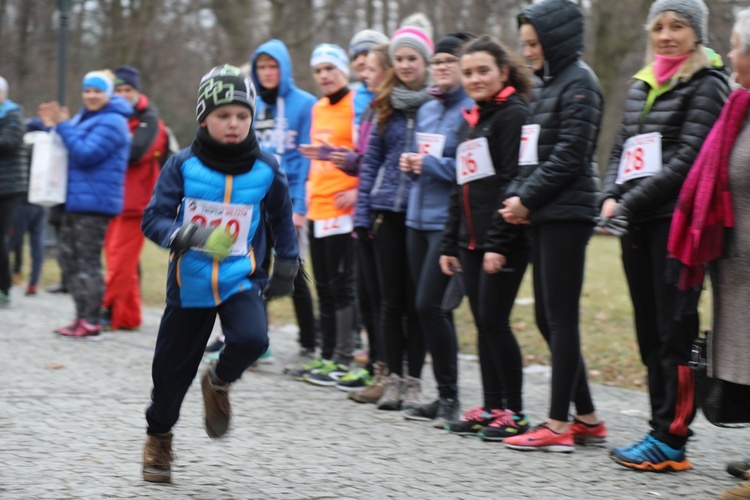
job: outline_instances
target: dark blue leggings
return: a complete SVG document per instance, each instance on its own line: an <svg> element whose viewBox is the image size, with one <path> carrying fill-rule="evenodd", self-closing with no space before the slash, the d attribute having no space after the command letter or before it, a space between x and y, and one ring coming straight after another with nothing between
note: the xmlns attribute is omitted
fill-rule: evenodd
<svg viewBox="0 0 750 500"><path fill-rule="evenodd" d="M29 286L36 286L41 273L45 251L45 235L49 209L42 206L27 203L23 203L16 210L13 220L13 226L10 244L10 250L14 255L13 272L20 273L23 265L23 250L24 236L28 231L31 251L31 270L28 282Z"/></svg>
<svg viewBox="0 0 750 500"><path fill-rule="evenodd" d="M225 337L226 346L219 358L215 373L221 380L231 383L239 379L244 371L252 365L268 348L267 323L263 302L258 287L232 296L215 308L183 308L167 305L159 329L152 367L153 388L151 395L152 402L146 412L149 434L160 434L169 432L178 420L181 406L188 389L196 375L206 346L218 314Z"/></svg>
<svg viewBox="0 0 750 500"><path fill-rule="evenodd" d="M478 348L485 409L509 409L519 414L524 410L522 396L523 369L521 351L510 325L510 315L529 260L529 250L525 247L515 249L508 257L506 268L513 271L488 274L483 269L484 252L465 249L460 249L459 258L463 272L466 291L478 331Z"/></svg>

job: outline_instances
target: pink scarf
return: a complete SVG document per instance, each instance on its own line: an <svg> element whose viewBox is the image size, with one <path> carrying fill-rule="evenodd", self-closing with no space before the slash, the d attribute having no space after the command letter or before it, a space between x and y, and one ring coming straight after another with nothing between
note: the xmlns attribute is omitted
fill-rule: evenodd
<svg viewBox="0 0 750 500"><path fill-rule="evenodd" d="M677 285L681 291L701 286L703 282L705 264L722 256L725 228L735 227L728 181L729 158L750 107L750 91L736 90L730 96L704 143L682 187L672 221L667 248L670 255L678 259L682 265Z"/></svg>
<svg viewBox="0 0 750 500"><path fill-rule="evenodd" d="M673 56L655 55L655 61L653 67L654 74L657 80L658 85L660 86L674 76L680 67L689 56L690 52L680 56Z"/></svg>

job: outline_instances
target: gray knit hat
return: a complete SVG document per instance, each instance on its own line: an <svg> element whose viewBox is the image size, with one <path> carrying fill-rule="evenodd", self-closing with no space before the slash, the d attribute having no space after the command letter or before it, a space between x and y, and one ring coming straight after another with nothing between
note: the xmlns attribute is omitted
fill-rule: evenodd
<svg viewBox="0 0 750 500"><path fill-rule="evenodd" d="M354 60L360 53L368 51L377 45L389 43L389 38L384 34L375 30L365 29L354 35L349 44L348 53L351 60Z"/></svg>
<svg viewBox="0 0 750 500"><path fill-rule="evenodd" d="M650 7L648 15L647 26L650 26L656 17L666 11L672 11L681 15L686 18L701 42L705 45L708 41L708 18L709 12L707 7L703 0L656 0Z"/></svg>

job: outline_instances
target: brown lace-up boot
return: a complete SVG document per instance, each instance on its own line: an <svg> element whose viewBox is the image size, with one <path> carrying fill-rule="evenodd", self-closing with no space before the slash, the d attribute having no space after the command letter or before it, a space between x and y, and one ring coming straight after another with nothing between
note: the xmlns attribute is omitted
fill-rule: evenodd
<svg viewBox="0 0 750 500"><path fill-rule="evenodd" d="M143 477L145 481L160 483L171 483L171 464L173 460L172 447L172 433L157 435L147 434L147 437L143 453Z"/></svg>
<svg viewBox="0 0 750 500"><path fill-rule="evenodd" d="M385 390L385 385L389 371L386 363L382 361L376 361L373 366L373 379L370 385L361 390L351 391L348 396L351 399L357 402L362 403L376 404L384 394Z"/></svg>
<svg viewBox="0 0 750 500"><path fill-rule="evenodd" d="M214 368L210 368L204 375L201 382L205 411L205 428L208 436L212 438L218 438L224 435L228 429L231 415L231 408L228 394L229 390L230 384L221 382L215 374Z"/></svg>

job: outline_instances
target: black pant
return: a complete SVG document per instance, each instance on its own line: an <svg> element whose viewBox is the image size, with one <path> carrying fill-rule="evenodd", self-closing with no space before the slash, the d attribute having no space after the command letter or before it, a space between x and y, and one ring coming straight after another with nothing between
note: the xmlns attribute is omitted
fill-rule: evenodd
<svg viewBox="0 0 750 500"><path fill-rule="evenodd" d="M239 379L244 371L254 363L268 348L266 316L260 289L253 289L233 295L214 308L183 308L167 305L159 329L152 367L153 388L151 395L152 402L146 412L149 434L160 434L169 432L178 420L181 406L187 391L196 375L208 340L218 314L225 337L226 346L220 355L215 374L223 381L231 383Z"/></svg>
<svg viewBox="0 0 750 500"><path fill-rule="evenodd" d="M390 372L402 376L404 355L406 350L408 361L408 374L419 379L423 367L426 350L420 324L414 308L414 286L410 275L406 247L405 213L381 212L377 214L374 243L375 254L381 295L381 331L386 351L386 358ZM404 319L407 325L405 331L403 325Z"/></svg>
<svg viewBox="0 0 750 500"><path fill-rule="evenodd" d="M553 420L568 421L570 402L574 402L578 415L593 413L594 409L580 347L579 317L580 313L580 297L583 284L586 248L592 232L592 225L587 223L559 222L549 222L532 227L532 251L536 322L551 350L552 372L551 402L549 416Z"/></svg>
<svg viewBox="0 0 750 500"><path fill-rule="evenodd" d="M629 287L634 310L636 332L642 360L647 368L652 417L650 422L654 437L676 448L684 446L690 434L689 426L695 416L694 389L695 385L692 371L688 364L690 359L692 343L699 333L699 320L697 308L693 307L686 313L677 317L678 306L682 297L676 287L665 282L666 251L671 219L663 219L645 224L633 225L621 242L623 264Z"/></svg>
<svg viewBox="0 0 750 500"><path fill-rule="evenodd" d="M350 342L341 342L340 336L345 332L338 332L336 312L353 306L353 291L350 278L352 271L353 239L350 233L335 235L320 238L314 237L314 221L310 221L310 249L318 299L320 326L323 338L322 355L324 359L333 359L337 362L347 364L351 361L353 346L353 332L349 325L349 333L352 337ZM341 354L338 359L334 359L334 352L342 350L349 351Z"/></svg>
<svg viewBox="0 0 750 500"><path fill-rule="evenodd" d="M380 302L381 298L376 269L373 241L367 231L358 231L358 240L354 242L357 265L357 289L359 300L359 308L363 323L367 331L369 352L369 364L379 361L385 361L385 349L380 331Z"/></svg>
<svg viewBox="0 0 750 500"><path fill-rule="evenodd" d="M445 312L441 307L441 302L450 278L441 272L439 264L442 231L425 231L407 228L407 247L410 271L416 290L415 307L422 329L426 343L432 357L433 372L438 386L439 398L458 398L458 387L457 356L458 352L457 337L451 312Z"/></svg>
<svg viewBox="0 0 750 500"><path fill-rule="evenodd" d="M295 312L299 328L299 342L302 348L314 349L316 344L315 333L315 322L312 296L310 287L303 271L304 265L301 261L299 271L294 281L294 291L292 297Z"/></svg>
<svg viewBox="0 0 750 500"><path fill-rule="evenodd" d="M9 293L11 285L11 274L9 258L9 248L10 230L14 213L16 209L20 204L22 196L14 194L0 197L0 292L7 295Z"/></svg>
<svg viewBox="0 0 750 500"><path fill-rule="evenodd" d="M489 274L483 270L484 252L465 249L460 249L459 257L464 278L465 287L478 332L478 348L483 389L484 408L488 410L495 409L509 409L518 414L523 412L522 386L523 380L523 368L521 352L515 336L510 325L510 315L529 260L529 248L524 247L515 249L508 257L506 268L512 271Z"/></svg>

